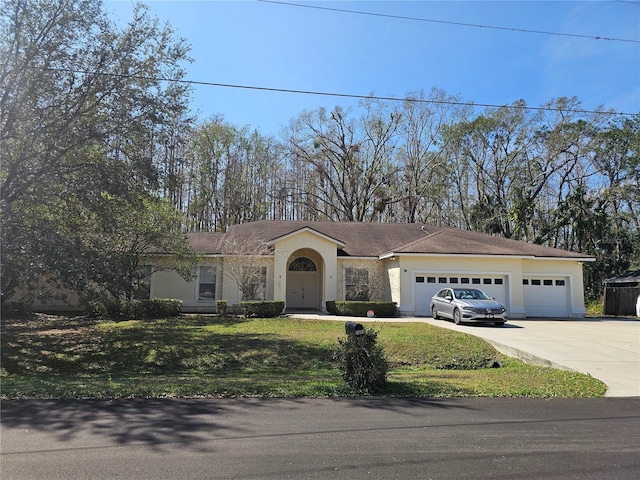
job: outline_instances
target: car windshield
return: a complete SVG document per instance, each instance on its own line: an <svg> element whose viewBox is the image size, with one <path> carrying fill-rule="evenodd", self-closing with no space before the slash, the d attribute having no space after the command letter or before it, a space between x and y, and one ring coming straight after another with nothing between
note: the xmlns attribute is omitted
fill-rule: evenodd
<svg viewBox="0 0 640 480"><path fill-rule="evenodd" d="M456 299L464 299L485 300L491 300L491 298L481 290L473 289L454 289L454 294Z"/></svg>

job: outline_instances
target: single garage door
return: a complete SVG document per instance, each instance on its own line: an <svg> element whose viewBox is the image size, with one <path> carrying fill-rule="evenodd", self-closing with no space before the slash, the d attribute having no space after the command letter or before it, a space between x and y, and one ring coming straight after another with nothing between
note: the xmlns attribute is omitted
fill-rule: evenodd
<svg viewBox="0 0 640 480"><path fill-rule="evenodd" d="M476 288L482 290L489 295L505 305L507 305L507 280L505 276L485 274L440 274L420 273L414 275L414 296L415 314L418 316L430 316L430 298L443 288L451 287L452 288Z"/></svg>
<svg viewBox="0 0 640 480"><path fill-rule="evenodd" d="M558 317L565 318L569 316L569 291L567 278L546 278L542 276L531 276L523 278L523 290L525 314L528 318L537 317Z"/></svg>

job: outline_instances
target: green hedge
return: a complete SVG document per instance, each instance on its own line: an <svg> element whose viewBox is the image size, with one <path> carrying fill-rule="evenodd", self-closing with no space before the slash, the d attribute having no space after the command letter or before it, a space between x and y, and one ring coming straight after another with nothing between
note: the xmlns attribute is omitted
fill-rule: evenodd
<svg viewBox="0 0 640 480"><path fill-rule="evenodd" d="M85 313L92 317L102 318L114 320L143 319L149 319L170 317L174 317L180 315L182 308L182 301L175 299L159 299L133 300L111 301L94 300L88 303L85 308Z"/></svg>
<svg viewBox="0 0 640 480"><path fill-rule="evenodd" d="M367 312L371 310L374 314L375 317L393 317L397 315L397 306L395 302L352 301L326 301L327 312L336 315L367 317Z"/></svg>
<svg viewBox="0 0 640 480"><path fill-rule="evenodd" d="M246 302L241 302L238 304L243 314L248 317L270 318L279 316L284 311L285 305L285 301L250 301Z"/></svg>
<svg viewBox="0 0 640 480"><path fill-rule="evenodd" d="M228 302L225 300L217 300L216 303L216 311L219 315L224 316L226 316L228 312Z"/></svg>

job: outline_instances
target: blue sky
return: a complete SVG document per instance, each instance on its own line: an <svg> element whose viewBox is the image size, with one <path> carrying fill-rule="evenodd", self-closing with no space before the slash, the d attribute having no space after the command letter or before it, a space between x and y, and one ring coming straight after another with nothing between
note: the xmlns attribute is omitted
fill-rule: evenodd
<svg viewBox="0 0 640 480"><path fill-rule="evenodd" d="M289 1L303 5L380 14L375 16L255 1L173 0L146 0L153 14L170 24L191 46L192 63L187 68L189 81L360 95L403 97L409 92L436 87L471 103L504 105L523 98L533 108L561 96L577 96L584 109L591 110L603 106L627 113L640 113L640 2L634 0L601 2L585 1L444 1ZM220 113L227 122L240 126L247 125L271 136L303 111L338 105L357 108L358 100L352 99L199 85L193 91L192 108L203 120ZM128 21L133 9L133 0L104 0L105 9L117 20ZM576 37L566 34L629 40L623 41ZM384 15L435 20L431 22L388 17ZM565 35L531 33L520 30L553 32ZM443 22L466 23L484 27L456 25Z"/></svg>

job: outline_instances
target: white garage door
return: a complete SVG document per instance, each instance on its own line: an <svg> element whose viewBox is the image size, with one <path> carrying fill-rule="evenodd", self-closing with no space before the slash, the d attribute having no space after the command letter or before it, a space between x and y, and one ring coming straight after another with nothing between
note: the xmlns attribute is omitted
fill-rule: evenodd
<svg viewBox="0 0 640 480"><path fill-rule="evenodd" d="M569 316L569 298L568 279L564 278L548 278L535 276L537 277L525 277L523 280L523 290L525 314L527 318L538 317L558 317L565 318Z"/></svg>
<svg viewBox="0 0 640 480"><path fill-rule="evenodd" d="M443 288L463 288L467 287L480 289L503 304L507 306L507 280L505 276L485 274L440 274L420 273L414 275L414 298L415 314L418 316L431 316L430 303L431 297Z"/></svg>

